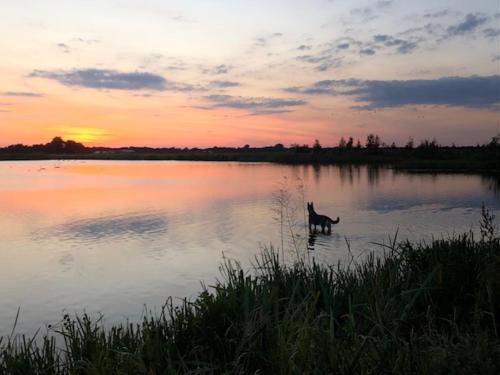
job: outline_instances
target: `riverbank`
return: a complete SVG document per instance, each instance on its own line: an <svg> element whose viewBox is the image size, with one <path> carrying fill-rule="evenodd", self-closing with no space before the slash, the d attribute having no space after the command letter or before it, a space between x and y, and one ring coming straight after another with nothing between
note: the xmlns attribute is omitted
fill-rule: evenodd
<svg viewBox="0 0 500 375"><path fill-rule="evenodd" d="M495 234L492 219L484 212L481 238L477 239L470 233L426 244L402 243L386 247L384 257L370 255L361 261L342 266L315 264L299 258L293 265L283 265L277 252L265 251L257 260L255 272L247 273L232 262L224 263L221 281L201 293L196 300L174 307L171 302L166 304L161 315L147 317L138 325L124 324L105 331L99 322L86 316L74 317L67 315L57 327L36 344L29 338L4 338L0 345L0 374L31 374L117 373L144 374L175 373L363 373L496 374L500 366L500 313L500 238ZM64 343L62 348L56 347L56 335Z"/></svg>
<svg viewBox="0 0 500 375"><path fill-rule="evenodd" d="M500 153L497 148L479 147L443 147L436 149L427 149L383 148L374 150L368 149L352 149L324 148L317 150L311 149L269 148L228 148L194 149L187 150L177 149L151 149L143 148L109 149L90 152L65 154L66 153L18 152L0 152L0 160L49 160L53 159L70 160L154 160L209 161L268 162L287 164L305 164L322 165L327 164L346 165L350 164L361 165L388 166L395 169L413 171L455 172L494 174L500 174Z"/></svg>

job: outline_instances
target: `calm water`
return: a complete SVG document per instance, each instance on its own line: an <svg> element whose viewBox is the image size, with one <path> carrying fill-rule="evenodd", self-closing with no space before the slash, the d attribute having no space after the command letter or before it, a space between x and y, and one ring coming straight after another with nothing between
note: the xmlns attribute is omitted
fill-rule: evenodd
<svg viewBox="0 0 500 375"><path fill-rule="evenodd" d="M350 241L354 256L360 256L376 242L384 242L399 229L398 238L418 239L445 236L471 229L478 230L479 211L482 201L498 215L500 208L499 183L486 177L462 175L403 174L386 169L288 166L264 164L170 162L69 161L32 161L28 162L0 162L0 335L9 334L19 305L21 309L17 332L33 333L36 329L59 321L63 311L105 314L107 324L126 319L136 320L141 317L145 305L156 312L170 295L180 297L192 296L201 290L200 279L210 284L218 274L222 255L240 260L247 267L262 245L282 246L276 191L285 188L290 195L289 210L298 207L292 218L298 223L294 228L300 242L307 239L302 223L304 217L300 185L303 184L304 200L313 200L317 211L341 219L331 236L317 235L311 255L324 261L333 262L347 258L346 239ZM284 243L289 247L290 239L285 230Z"/></svg>

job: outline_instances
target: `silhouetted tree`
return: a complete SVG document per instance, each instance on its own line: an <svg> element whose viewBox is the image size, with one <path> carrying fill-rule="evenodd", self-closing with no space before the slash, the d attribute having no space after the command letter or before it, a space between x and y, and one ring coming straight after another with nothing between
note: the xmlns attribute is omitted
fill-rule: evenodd
<svg viewBox="0 0 500 375"><path fill-rule="evenodd" d="M348 149L352 149L353 147L353 137L349 137L347 142L345 146Z"/></svg>
<svg viewBox="0 0 500 375"><path fill-rule="evenodd" d="M377 149L380 147L381 143L380 138L378 135L370 134L367 136L366 147L368 149Z"/></svg>
<svg viewBox="0 0 500 375"><path fill-rule="evenodd" d="M341 136L338 147L342 149L346 148L346 142L343 136L342 138Z"/></svg>
<svg viewBox="0 0 500 375"><path fill-rule="evenodd" d="M359 149L363 148L362 147L360 140L358 139L356 144L356 148Z"/></svg>
<svg viewBox="0 0 500 375"><path fill-rule="evenodd" d="M491 140L488 144L487 146L491 148L496 148L500 147L500 134L497 135L491 138Z"/></svg>
<svg viewBox="0 0 500 375"><path fill-rule="evenodd" d="M313 145L313 151L319 151L323 148L322 147L318 139L315 139L315 141Z"/></svg>
<svg viewBox="0 0 500 375"><path fill-rule="evenodd" d="M413 149L414 147L414 141L412 137L411 136L405 146L406 149Z"/></svg>

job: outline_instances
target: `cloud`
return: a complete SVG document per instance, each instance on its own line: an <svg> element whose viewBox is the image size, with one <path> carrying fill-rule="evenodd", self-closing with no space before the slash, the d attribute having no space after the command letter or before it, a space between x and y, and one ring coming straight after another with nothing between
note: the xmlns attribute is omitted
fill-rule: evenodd
<svg viewBox="0 0 500 375"><path fill-rule="evenodd" d="M363 7L355 8L350 11L350 14L354 16L358 16L362 18L365 23L372 20L378 18L377 11L382 10L389 8L392 4L394 0L381 0L375 2L374 6L367 6Z"/></svg>
<svg viewBox="0 0 500 375"><path fill-rule="evenodd" d="M316 71L325 71L331 68L337 68L343 65L343 57L333 57L333 55L324 51L317 55L303 55L296 57L297 60L316 65L315 68Z"/></svg>
<svg viewBox="0 0 500 375"><path fill-rule="evenodd" d="M309 45L299 45L301 46L297 47L297 50L305 51L306 50L310 50L312 47Z"/></svg>
<svg viewBox="0 0 500 375"><path fill-rule="evenodd" d="M480 26L485 23L488 19L488 17L481 13L468 13L465 17L461 22L455 25L450 26L447 30L448 36L453 36L464 35L473 32Z"/></svg>
<svg viewBox="0 0 500 375"><path fill-rule="evenodd" d="M112 70L94 69L88 69L65 71L50 71L36 70L31 73L30 77L49 79L57 81L66 86L75 86L99 89L131 90L180 91L184 92L195 91L203 91L204 89L197 85L176 82L167 80L162 76L146 72L123 72Z"/></svg>
<svg viewBox="0 0 500 375"><path fill-rule="evenodd" d="M344 49L348 49L350 46L350 44L348 43L342 43L338 45L337 48L342 50Z"/></svg>
<svg viewBox="0 0 500 375"><path fill-rule="evenodd" d="M367 103L352 108L366 110L399 107L410 105L438 105L468 107L500 110L500 75L490 76L447 77L431 80L394 80L390 81L376 80L331 80L319 81L309 87L292 87L284 90L288 92L313 95L351 96L356 102Z"/></svg>
<svg viewBox="0 0 500 375"><path fill-rule="evenodd" d="M19 92L10 91L6 92L4 92L0 95L6 96L17 97L40 97L44 96L44 94L32 92Z"/></svg>
<svg viewBox="0 0 500 375"><path fill-rule="evenodd" d="M202 73L205 74L220 75L229 73L233 68L234 67L229 65L223 64L221 64L214 67L210 68L206 67L202 69Z"/></svg>
<svg viewBox="0 0 500 375"><path fill-rule="evenodd" d="M360 49L359 53L365 55L373 55L377 52L372 48L363 48L365 49Z"/></svg>
<svg viewBox="0 0 500 375"><path fill-rule="evenodd" d="M447 9L439 11L431 12L430 12L423 15L424 18L439 18L444 17L450 14L451 12L451 11Z"/></svg>
<svg viewBox="0 0 500 375"><path fill-rule="evenodd" d="M288 107L300 106L306 104L305 100L295 99L272 98L256 97L247 97L224 95L217 95L216 94L205 96L204 99L210 102L214 103L211 108L229 108L249 110L253 112L253 114L259 114L282 113L285 111L289 111Z"/></svg>
<svg viewBox="0 0 500 375"><path fill-rule="evenodd" d="M413 52L418 46L417 42L394 37L389 35L383 34L378 34L373 36L373 40L376 44L380 44L386 47L396 47L396 52L399 54L407 54Z"/></svg>
<svg viewBox="0 0 500 375"><path fill-rule="evenodd" d="M500 29L488 28L483 31L484 36L488 39L490 39L492 40L496 38L500 35Z"/></svg>
<svg viewBox="0 0 500 375"><path fill-rule="evenodd" d="M70 47L67 44L63 43L58 43L57 46L63 53L70 53L71 51Z"/></svg>
<svg viewBox="0 0 500 375"><path fill-rule="evenodd" d="M210 82L210 86L212 87L219 88L223 88L236 87L241 85L237 82L230 81L224 80L215 80Z"/></svg>
<svg viewBox="0 0 500 375"><path fill-rule="evenodd" d="M278 32L262 37L255 38L255 42L254 45L258 47L264 47L268 45L268 43L274 39L278 38L283 36L283 34L279 32Z"/></svg>

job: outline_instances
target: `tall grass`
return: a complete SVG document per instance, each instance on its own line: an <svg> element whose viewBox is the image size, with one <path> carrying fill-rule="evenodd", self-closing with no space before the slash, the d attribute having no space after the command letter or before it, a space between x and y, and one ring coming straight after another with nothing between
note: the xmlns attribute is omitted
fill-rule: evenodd
<svg viewBox="0 0 500 375"><path fill-rule="evenodd" d="M221 267L222 277L213 287L207 288L193 301L186 300L176 307L169 299L159 316L146 316L141 324L124 324L105 330L99 320L93 321L86 315L74 317L65 315L61 326L38 342L24 337L6 337L0 344L0 374L171 374L178 373L205 374L220 373L243 374L251 373L274 374L387 374L392 373L415 374L498 374L500 367L500 241L488 213L484 210L481 239L469 233L446 239L436 240L429 244L404 242L386 246L383 255L373 253L361 262L343 266L324 265L299 259L293 265L282 262L279 252L271 248L262 252L255 260L255 270L248 274L235 261L225 261ZM56 336L62 339L62 347L56 346Z"/></svg>

